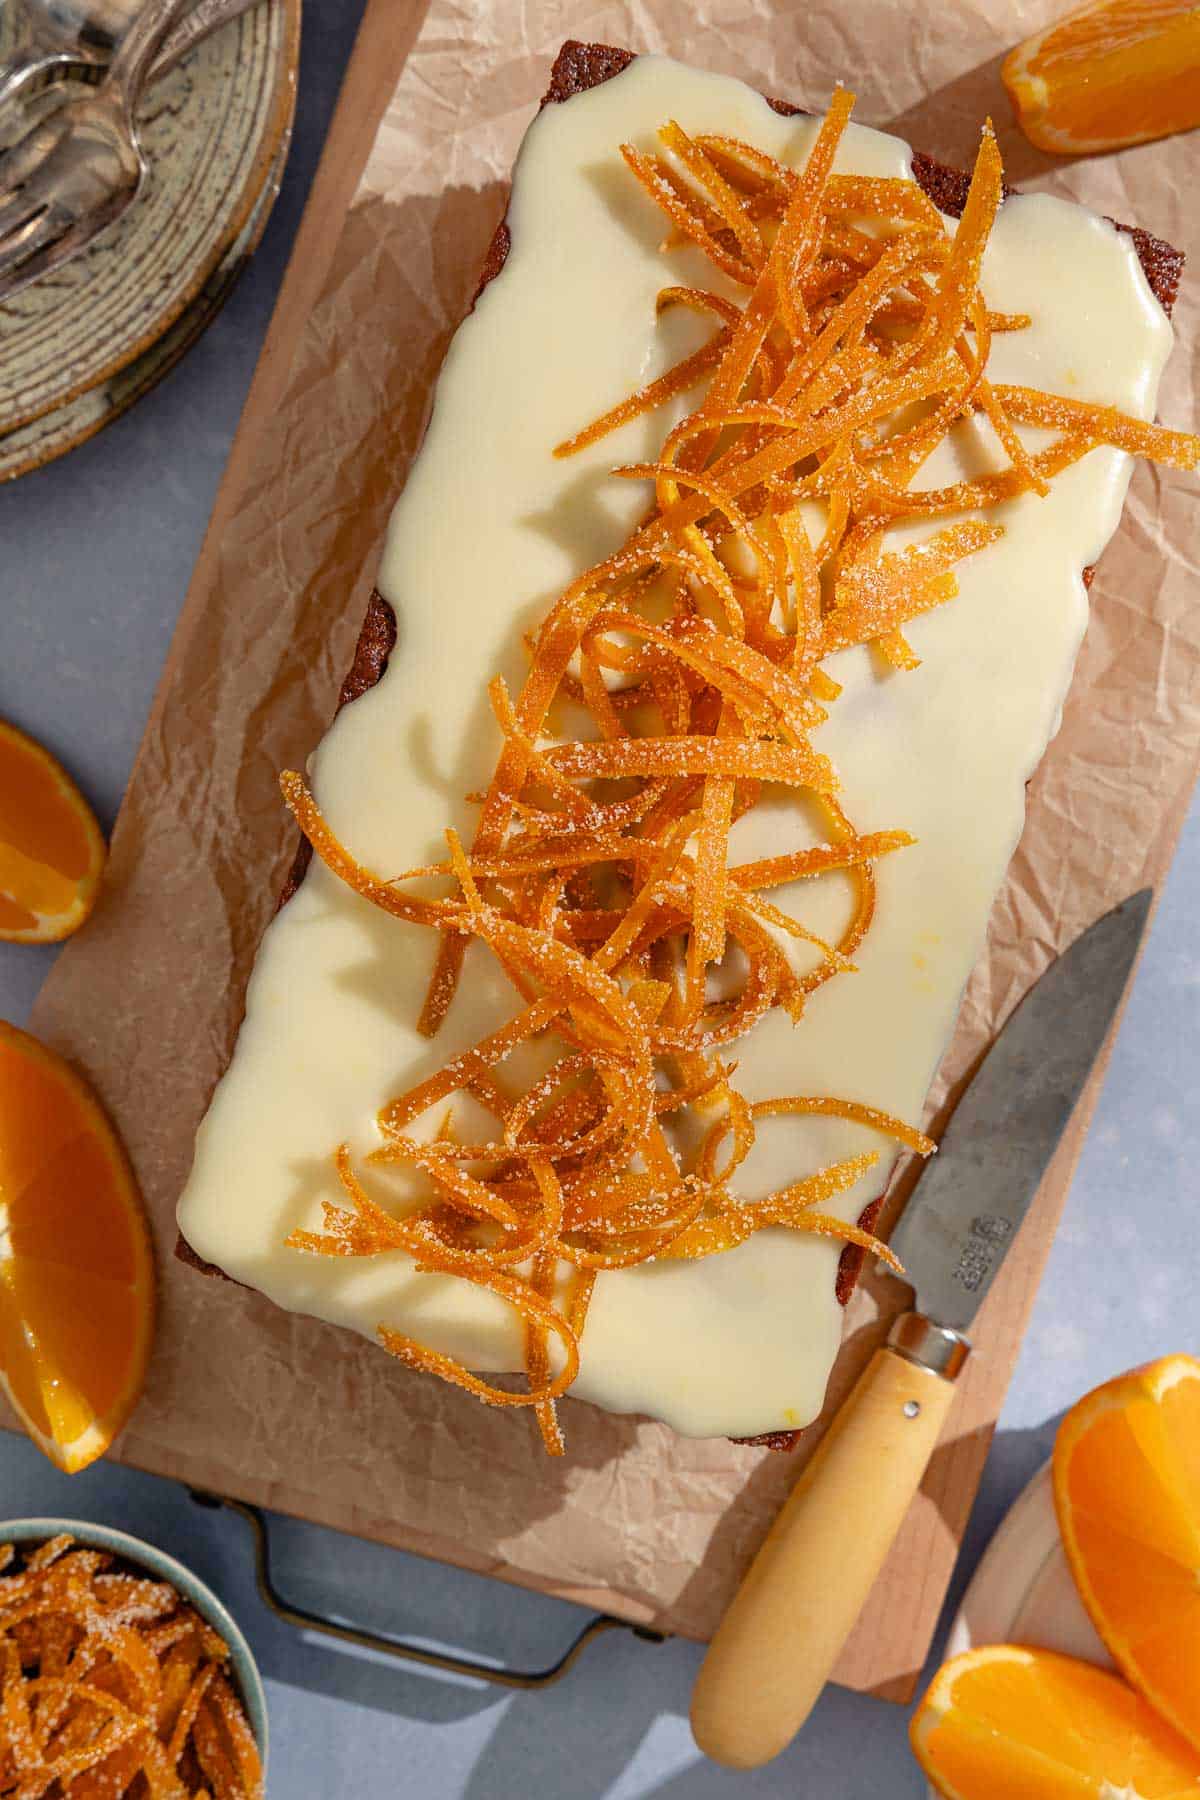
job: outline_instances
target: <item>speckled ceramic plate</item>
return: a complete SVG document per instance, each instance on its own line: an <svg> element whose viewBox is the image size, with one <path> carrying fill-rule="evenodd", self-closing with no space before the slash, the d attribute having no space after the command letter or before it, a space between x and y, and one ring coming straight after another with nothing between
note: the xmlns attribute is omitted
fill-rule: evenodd
<svg viewBox="0 0 1200 1800"><path fill-rule="evenodd" d="M1059 1532L1053 1497L1051 1464L1047 1463L1026 1487L1006 1515L979 1564L953 1622L945 1649L947 1658L984 1644L1017 1643L1058 1651L1111 1669L1113 1665L1078 1597ZM929 1787L930 1800L938 1800L935 1788Z"/></svg>
<svg viewBox="0 0 1200 1800"><path fill-rule="evenodd" d="M126 411L177 363L219 311L261 237L275 199L286 158L286 139L268 182L241 236L179 318L149 347L91 389L27 425L0 436L0 483L49 463L86 440Z"/></svg>
<svg viewBox="0 0 1200 1800"><path fill-rule="evenodd" d="M144 191L120 221L85 253L0 307L0 478L7 479L42 465L93 434L160 378L211 319L260 236L277 189L294 110L301 0L263 0L203 42L147 93L139 115L139 130L152 172ZM0 8L0 57L13 28Z"/></svg>

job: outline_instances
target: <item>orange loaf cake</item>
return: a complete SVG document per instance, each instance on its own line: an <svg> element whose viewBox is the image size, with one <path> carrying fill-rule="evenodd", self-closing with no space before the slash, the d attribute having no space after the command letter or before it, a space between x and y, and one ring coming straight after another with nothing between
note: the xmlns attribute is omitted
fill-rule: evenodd
<svg viewBox="0 0 1200 1800"><path fill-rule="evenodd" d="M307 838L251 980L240 1041L201 1130L179 1220L186 1253L289 1306L376 1337L409 1368L446 1377L494 1404L533 1408L549 1449L562 1448L554 1401L566 1390L615 1410L650 1412L691 1435L789 1433L816 1415L861 1257L898 1153L928 1154L920 1113L1023 818L1023 787L1054 731L1087 615L1086 574L1118 522L1133 454L1195 466L1195 441L1150 426L1182 258L1168 246L1047 196L1006 197L990 132L968 177L852 122L847 94L813 119L729 80L602 46L566 45L522 150L474 310L449 350L428 434L397 509L339 717L309 765L283 785Z"/></svg>

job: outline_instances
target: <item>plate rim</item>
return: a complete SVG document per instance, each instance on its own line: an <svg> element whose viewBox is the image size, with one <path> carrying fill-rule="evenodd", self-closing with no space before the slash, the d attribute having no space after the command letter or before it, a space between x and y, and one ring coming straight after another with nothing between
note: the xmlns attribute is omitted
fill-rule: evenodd
<svg viewBox="0 0 1200 1800"><path fill-rule="evenodd" d="M979 1642L1008 1642L1033 1589L1062 1544L1053 1491L1053 1456L1039 1466L1006 1510L982 1554L963 1593L950 1624L941 1657L942 1662L974 1647ZM1003 1601L1003 1622L983 1639L973 1634L966 1615L985 1596L984 1608L993 1598ZM938 1789L927 1779L927 1800L944 1800Z"/></svg>
<svg viewBox="0 0 1200 1800"><path fill-rule="evenodd" d="M943 1661L975 1646L967 1616L970 1607L1003 1578L1008 1602L1002 1634L1009 1632L1020 1615L1025 1598L1061 1540L1054 1505L1052 1488L1053 1462L1048 1457L1031 1476L1007 1510L992 1535L959 1602L948 1631L943 1656ZM1019 1575L1028 1577L1022 1581L1014 1579L1013 1560L1019 1560Z"/></svg>

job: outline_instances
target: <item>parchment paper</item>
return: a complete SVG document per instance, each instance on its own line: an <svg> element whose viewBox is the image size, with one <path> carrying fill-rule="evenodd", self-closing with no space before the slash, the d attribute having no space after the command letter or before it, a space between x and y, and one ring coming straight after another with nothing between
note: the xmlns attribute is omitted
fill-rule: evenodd
<svg viewBox="0 0 1200 1800"><path fill-rule="evenodd" d="M373 0L318 185L114 837L110 874L99 914L60 960L38 1005L33 1027L74 1057L102 1091L134 1156L162 1249L163 1319L146 1398L116 1453L132 1463L697 1637L707 1636L799 1466L797 1457L677 1437L660 1425L565 1404L568 1458L547 1461L528 1425L399 1368L374 1347L173 1262L174 1204L188 1166L193 1130L234 1037L247 970L294 845L275 787L278 768L302 760L329 718L361 617L386 516L417 442L433 377L503 207L507 167L565 35L657 49L746 78L763 91L820 109L838 77L858 90L858 115L955 164L970 161L980 118L995 112L1012 182L1066 193L1189 248L1200 180L1200 134L1076 164L1052 166L1014 132L997 76L1001 52L1056 10L1057 0L930 7L921 0L726 0L496 6L485 0L434 0L422 22L418 7ZM1029 821L938 1088L942 1097L1046 961L1110 903L1165 872L1200 753L1200 623L1194 581L1195 482L1143 468L1092 592L1092 621L1061 731L1031 789ZM1089 1109L1086 1104L980 1323L977 1354L922 1494L837 1673L844 1682L901 1698L921 1665ZM869 1281L853 1303L830 1401L836 1404L905 1291ZM1191 425L1200 327L1194 286L1185 284L1161 412L1175 426Z"/></svg>

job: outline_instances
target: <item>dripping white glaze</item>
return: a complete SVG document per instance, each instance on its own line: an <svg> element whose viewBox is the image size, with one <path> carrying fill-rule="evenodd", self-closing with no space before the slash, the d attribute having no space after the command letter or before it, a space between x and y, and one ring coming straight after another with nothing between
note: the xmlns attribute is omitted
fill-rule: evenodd
<svg viewBox="0 0 1200 1800"><path fill-rule="evenodd" d="M385 678L340 715L311 760L315 791L334 828L362 860L385 876L442 854L446 823L469 839L475 815L462 796L485 783L499 747L484 688L497 670L516 688L523 672L521 637L570 579L619 543L646 502L644 490L607 475L613 464L653 454L665 417L639 421L571 460L555 461L551 447L656 373L706 333L698 320L655 316L655 293L670 281L713 279L695 252L661 252L662 221L616 155L625 139L649 147L664 120L744 137L793 165L802 162L816 123L779 117L745 85L647 56L600 87L543 111L527 133L514 175L510 257L450 346L425 443L392 518L379 584L399 615L399 642ZM884 674L866 650L842 653L829 666L845 690L813 740L836 764L846 811L861 831L905 827L919 843L878 863L879 907L857 969L820 990L797 1028L777 1010L738 1045L738 1086L749 1096L830 1092L917 1121L1023 820L1024 784L1054 733L1088 612L1080 571L1097 558L1118 524L1131 465L1119 452L1099 449L1056 480L1050 498L1024 497L991 511L1007 534L959 568L960 596L907 628L923 664L913 673ZM377 1109L512 1013L512 991L472 945L459 998L434 1045L415 1031L434 952L430 934L386 918L316 865L262 940L236 1051L201 1127L179 1223L196 1251L280 1303L373 1336L383 1322L486 1371L521 1367L520 1329L502 1303L453 1279L416 1275L402 1254L360 1262L310 1257L283 1247L290 1229L320 1226L320 1198L338 1198L330 1154L345 1139L360 1156L378 1143ZM818 1412L841 1330L834 1243L767 1231L736 1250L701 1262L650 1265L600 1278L587 1324L576 1394L613 1410L647 1412L694 1436L801 1426ZM985 259L983 285L990 307L1032 314L1032 329L995 338L989 374L1150 416L1172 335L1127 239L1087 210L1045 197L1018 197L1003 205ZM836 1204L849 1219L884 1185L894 1147L843 1120L769 1120L739 1180L754 1194L863 1148L882 1152L879 1166ZM899 140L852 126L837 159L841 171L910 177L909 150ZM735 828L735 859L775 853L802 828L786 803L763 805ZM837 877L773 895L819 931L845 919L849 893ZM934 486L990 453L981 439L960 429L922 474Z"/></svg>

